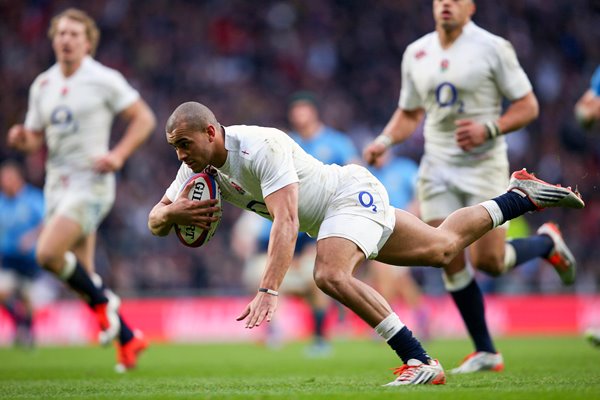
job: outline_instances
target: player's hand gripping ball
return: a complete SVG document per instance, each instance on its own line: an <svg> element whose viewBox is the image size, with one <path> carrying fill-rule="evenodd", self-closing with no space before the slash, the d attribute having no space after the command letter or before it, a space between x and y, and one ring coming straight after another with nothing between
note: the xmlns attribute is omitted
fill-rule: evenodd
<svg viewBox="0 0 600 400"><path fill-rule="evenodd" d="M219 202L215 205L221 209L221 199L220 190L214 177L206 173L202 172L194 175L187 180L182 186L177 196L178 197L191 180L195 182L188 194L188 199L198 201L211 199L215 199ZM208 215L219 217L216 221L211 223L210 228L206 230L196 226L192 225L183 226L175 225L175 231L180 241L185 245L191 247L199 247L206 243L211 239L219 224L221 219L221 211Z"/></svg>

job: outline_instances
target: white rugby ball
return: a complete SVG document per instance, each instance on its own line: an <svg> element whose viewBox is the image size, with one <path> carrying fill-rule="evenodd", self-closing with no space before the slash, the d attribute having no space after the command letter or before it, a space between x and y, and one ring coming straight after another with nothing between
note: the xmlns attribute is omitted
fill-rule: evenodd
<svg viewBox="0 0 600 400"><path fill-rule="evenodd" d="M221 208L221 199L220 190L216 181L213 176L205 173L199 173L192 176L183 184L178 193L177 198L190 181L194 181L194 185L189 192L188 199L198 201L212 199L218 200L216 206ZM212 215L218 217L217 221L213 222L208 230L203 229L193 225L181 226L175 224L175 230L180 242L189 247L199 247L206 243L211 239L217 228L221 219L221 210Z"/></svg>

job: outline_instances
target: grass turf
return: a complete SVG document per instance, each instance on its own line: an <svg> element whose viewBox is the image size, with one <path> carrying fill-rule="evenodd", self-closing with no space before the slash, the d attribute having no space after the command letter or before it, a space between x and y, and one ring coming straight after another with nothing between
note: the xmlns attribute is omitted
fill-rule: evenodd
<svg viewBox="0 0 600 400"><path fill-rule="evenodd" d="M503 353L507 367L503 373L483 373L457 376L449 375L447 384L442 386L380 387L394 378L389 369L400 364L392 351L382 341L335 341L333 354L326 358L308 358L304 355L305 343L292 343L279 350L270 350L254 344L154 344L143 357L137 370L121 375L112 372L114 351L93 347L43 347L30 352L7 348L0 349L0 398L13 399L212 399L401 399L528 399L600 399L600 349L594 349L580 337L552 338L537 337L501 339L496 342ZM467 340L439 340L427 344L428 352L440 360L447 370L455 366L471 349Z"/></svg>

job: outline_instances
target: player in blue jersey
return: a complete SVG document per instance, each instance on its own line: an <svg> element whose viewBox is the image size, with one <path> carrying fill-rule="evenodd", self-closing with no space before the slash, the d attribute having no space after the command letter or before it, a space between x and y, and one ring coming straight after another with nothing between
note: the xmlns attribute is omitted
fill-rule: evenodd
<svg viewBox="0 0 600 400"><path fill-rule="evenodd" d="M361 160L353 141L345 134L327 125L321 120L318 101L314 93L307 91L298 91L290 96L288 107L288 119L291 129L289 136L309 154L326 164L346 165ZM316 251L315 242L304 233L300 233L297 241L293 263L281 289L288 294L295 294L306 298L311 305L313 316L313 343L307 350L308 356L323 356L329 354L330 348L325 336L325 322L326 312L330 304L329 298L316 287L312 275ZM241 233L237 237L239 241L253 237L255 238L254 249L255 254L249 256L244 273L244 281L251 287L255 287L259 280L266 257L272 223L268 220L258 217L252 212L242 217L236 230ZM258 224L254 235L247 236L248 226ZM278 340L275 331L273 337L267 340L276 345Z"/></svg>
<svg viewBox="0 0 600 400"><path fill-rule="evenodd" d="M33 312L32 297L32 284L41 271L35 259L35 247L38 234L43 220L44 208L43 191L26 182L20 167L15 161L5 161L0 167L0 301L14 320L16 328L15 343L29 347L34 344L34 340L32 328Z"/></svg>
<svg viewBox="0 0 600 400"><path fill-rule="evenodd" d="M334 164L343 165L360 162L360 156L352 140L345 134L327 125L321 120L319 112L319 105L314 94L307 91L299 91L292 95L289 102L288 113L288 119L292 129L289 133L290 137L295 141L309 154L326 164Z"/></svg>
<svg viewBox="0 0 600 400"><path fill-rule="evenodd" d="M575 116L577 120L584 128L589 129L593 126L596 121L600 120L600 66L598 66L595 71L591 79L590 86L580 98L575 105ZM600 347L600 327L595 328L589 328L585 333L586 338L595 346Z"/></svg>
<svg viewBox="0 0 600 400"><path fill-rule="evenodd" d="M598 66L595 71L591 79L590 86L577 102L575 106L575 114L576 118L581 125L586 128L590 128L597 120L600 120L600 66Z"/></svg>

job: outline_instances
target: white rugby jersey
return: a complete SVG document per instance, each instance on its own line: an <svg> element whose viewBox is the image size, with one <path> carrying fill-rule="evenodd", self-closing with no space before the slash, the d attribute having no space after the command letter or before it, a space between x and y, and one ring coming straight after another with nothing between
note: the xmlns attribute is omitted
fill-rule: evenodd
<svg viewBox="0 0 600 400"><path fill-rule="evenodd" d="M426 111L424 131L425 141L425 151L429 156L453 163L464 164L476 160L494 158L506 162L506 145L504 137L499 137L465 153L456 143L454 136L456 119L471 119L481 122L495 120L500 116L503 97L513 101L523 97L532 90L532 86L520 65L513 47L508 41L477 26L473 22L469 22L455 42L447 50L441 47L437 32L431 32L409 45L404 53L402 63L402 87L400 92L399 107L406 110L422 108Z"/></svg>
<svg viewBox="0 0 600 400"><path fill-rule="evenodd" d="M343 166L324 164L308 154L286 134L278 129L264 127L239 125L225 128L225 147L228 152L225 164L218 169L217 180L224 200L238 207L252 211L268 219L272 219L265 205L264 198L270 194L292 183L299 183L299 202L298 207L300 230L316 236L331 199L337 189ZM167 190L165 194L170 201L174 202L181 187L194 172L183 162L175 179Z"/></svg>
<svg viewBox="0 0 600 400"><path fill-rule="evenodd" d="M136 101L139 97L139 93L131 87L119 72L101 64L87 55L78 70L68 78L63 75L59 65L55 64L37 77L30 88L28 109L24 127L37 131L44 131L48 150L47 173L67 174L82 170L90 170L95 159L108 151L111 126L115 116Z"/></svg>

